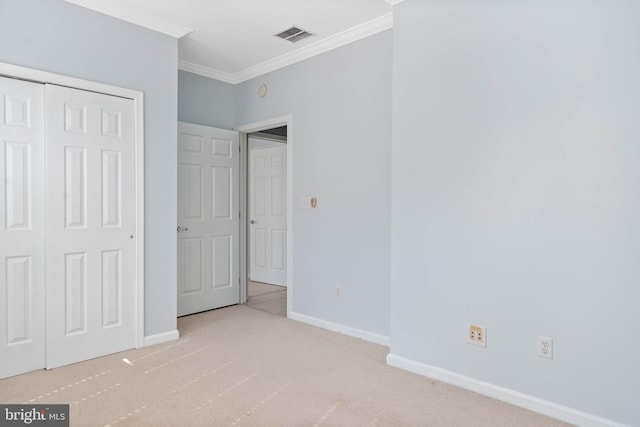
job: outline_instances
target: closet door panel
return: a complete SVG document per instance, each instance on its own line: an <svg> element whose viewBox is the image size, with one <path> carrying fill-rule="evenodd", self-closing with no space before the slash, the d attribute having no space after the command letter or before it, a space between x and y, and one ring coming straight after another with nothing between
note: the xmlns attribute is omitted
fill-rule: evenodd
<svg viewBox="0 0 640 427"><path fill-rule="evenodd" d="M47 367L51 368L135 347L135 233L134 104L132 100L46 84L47 186L47 243L47 257L48 264L47 275Z"/></svg>
<svg viewBox="0 0 640 427"><path fill-rule="evenodd" d="M44 85L0 77L0 378L43 368L45 364L44 208L44 144L43 140L44 122L43 117Z"/></svg>

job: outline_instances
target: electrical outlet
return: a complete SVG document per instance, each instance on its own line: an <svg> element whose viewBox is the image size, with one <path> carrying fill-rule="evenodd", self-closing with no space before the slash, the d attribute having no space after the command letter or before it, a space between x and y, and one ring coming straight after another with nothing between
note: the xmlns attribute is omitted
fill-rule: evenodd
<svg viewBox="0 0 640 427"><path fill-rule="evenodd" d="M338 286L336 288L336 298L341 298L341 288L342 287Z"/></svg>
<svg viewBox="0 0 640 427"><path fill-rule="evenodd" d="M487 346L486 328L481 326L475 325L469 325L467 339L467 343L483 347Z"/></svg>
<svg viewBox="0 0 640 427"><path fill-rule="evenodd" d="M553 342L552 338L540 336L538 338L538 356L549 359L553 359Z"/></svg>

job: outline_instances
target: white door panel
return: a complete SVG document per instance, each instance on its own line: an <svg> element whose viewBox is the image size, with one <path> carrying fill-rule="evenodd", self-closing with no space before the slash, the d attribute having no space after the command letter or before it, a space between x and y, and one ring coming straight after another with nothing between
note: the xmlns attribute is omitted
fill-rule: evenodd
<svg viewBox="0 0 640 427"><path fill-rule="evenodd" d="M47 367L51 368L131 348L135 346L135 158L135 141L134 104L132 100L46 84L47 186L47 202L46 237L49 244L47 248Z"/></svg>
<svg viewBox="0 0 640 427"><path fill-rule="evenodd" d="M279 285L286 286L286 214L287 210L286 201L286 144L281 145L270 148L259 148L251 149L249 156L249 199L250 221L249 225L250 263L250 280Z"/></svg>
<svg viewBox="0 0 640 427"><path fill-rule="evenodd" d="M0 378L44 368L45 361L44 202L44 120L43 116L44 86L38 84L0 77L0 281Z"/></svg>
<svg viewBox="0 0 640 427"><path fill-rule="evenodd" d="M239 303L239 138L237 132L183 123L179 123L179 150L178 275L178 316L186 315Z"/></svg>

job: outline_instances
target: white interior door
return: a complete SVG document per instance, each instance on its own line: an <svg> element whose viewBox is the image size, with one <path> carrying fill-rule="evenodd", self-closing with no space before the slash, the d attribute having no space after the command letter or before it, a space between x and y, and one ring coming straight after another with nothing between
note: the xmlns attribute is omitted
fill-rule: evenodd
<svg viewBox="0 0 640 427"><path fill-rule="evenodd" d="M47 246L47 367L51 368L135 347L135 157L135 127L134 104L132 100L46 84L47 204L46 232Z"/></svg>
<svg viewBox="0 0 640 427"><path fill-rule="evenodd" d="M179 123L178 148L179 165L178 238L178 316L186 315L240 303L239 277L239 137L237 132L184 123Z"/></svg>
<svg viewBox="0 0 640 427"><path fill-rule="evenodd" d="M287 247L286 228L287 201L286 194L286 164L286 144L282 143L275 147L251 149L249 155L249 201L250 219L249 224L250 264L249 275L251 280L275 285L286 286L286 251Z"/></svg>
<svg viewBox="0 0 640 427"><path fill-rule="evenodd" d="M44 120L43 116L44 86L38 84L0 77L0 184L0 378L44 368L45 362L44 205Z"/></svg>

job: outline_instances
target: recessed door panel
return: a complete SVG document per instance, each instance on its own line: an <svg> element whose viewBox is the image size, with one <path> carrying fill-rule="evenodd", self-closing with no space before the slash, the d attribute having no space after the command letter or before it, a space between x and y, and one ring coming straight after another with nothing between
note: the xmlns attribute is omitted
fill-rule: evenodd
<svg viewBox="0 0 640 427"><path fill-rule="evenodd" d="M222 157L231 158L231 148L233 144L233 140L224 140L213 137L212 139L212 143L213 155Z"/></svg>
<svg viewBox="0 0 640 427"><path fill-rule="evenodd" d="M267 234L268 230L265 228L260 228L256 227L254 230L255 238L254 249L254 255L255 265L259 267L267 268ZM254 280L258 280L252 278Z"/></svg>
<svg viewBox="0 0 640 427"><path fill-rule="evenodd" d="M254 187L255 191L253 193L253 204L254 216L261 216L267 214L266 208L267 204L266 198L268 194L267 191L267 177L262 176L258 176L253 179Z"/></svg>
<svg viewBox="0 0 640 427"><path fill-rule="evenodd" d="M4 104L4 121L5 125L29 128L31 127L31 117L32 111L31 100L30 96L3 94Z"/></svg>
<svg viewBox="0 0 640 427"><path fill-rule="evenodd" d="M272 154L271 157L271 168L274 169L282 169L286 167L285 157L287 157L283 154Z"/></svg>
<svg viewBox="0 0 640 427"><path fill-rule="evenodd" d="M271 187L270 191L271 201L271 216L282 216L285 214L286 206L286 198L285 179L285 175L280 175L271 177Z"/></svg>
<svg viewBox="0 0 640 427"><path fill-rule="evenodd" d="M213 288L231 287L231 273L233 254L232 236L216 236L212 238L212 257L211 264L214 268L212 272L213 284Z"/></svg>
<svg viewBox="0 0 640 427"><path fill-rule="evenodd" d="M232 189L231 168L223 167L213 167L211 172L212 174L212 192L211 199L213 204L212 209L214 219L229 219L231 215L232 199Z"/></svg>
<svg viewBox="0 0 640 427"><path fill-rule="evenodd" d="M181 134L180 139L181 137L180 149L185 152L195 153L202 154L202 148L203 140L202 136L197 135L185 134Z"/></svg>
<svg viewBox="0 0 640 427"><path fill-rule="evenodd" d="M114 111L102 110L102 116L101 125L102 135L111 137L116 138L121 138L121 130L122 112L118 111Z"/></svg>
<svg viewBox="0 0 640 427"><path fill-rule="evenodd" d="M202 219L202 165L186 164L180 165L181 173L181 202L182 216L187 219Z"/></svg>
<svg viewBox="0 0 640 427"><path fill-rule="evenodd" d="M108 250L102 252L102 327L107 327L119 325L121 321L121 282L121 252L118 250Z"/></svg>
<svg viewBox="0 0 640 427"><path fill-rule="evenodd" d="M5 207L6 211L5 216L7 229L30 229L30 205L31 195L29 194L30 190L30 150L28 142L5 141L5 174L4 178L5 186Z"/></svg>
<svg viewBox="0 0 640 427"><path fill-rule="evenodd" d="M11 257L6 258L6 288L7 302L6 306L7 326L6 332L7 336L7 345L14 345L31 341L32 318L31 311L33 304L33 298L31 264L31 260L29 256Z"/></svg>
<svg viewBox="0 0 640 427"><path fill-rule="evenodd" d="M86 296L87 292L86 259L86 253L71 253L65 255L65 309L64 307L66 321L65 324L65 331L66 335L81 333L86 331L87 315Z"/></svg>
<svg viewBox="0 0 640 427"><path fill-rule="evenodd" d="M203 290L202 271L202 259L203 255L202 238L188 238L181 240L182 258L181 270L182 274L182 294L185 295L190 293L202 291Z"/></svg>
<svg viewBox="0 0 640 427"><path fill-rule="evenodd" d="M102 158L102 225L106 227L120 227L121 203L121 151L103 150L101 154Z"/></svg>
<svg viewBox="0 0 640 427"><path fill-rule="evenodd" d="M275 270L281 270L281 271L285 269L286 245L286 233L284 230L272 229L271 232L271 267Z"/></svg>
<svg viewBox="0 0 640 427"><path fill-rule="evenodd" d="M64 127L67 132L82 133L87 133L87 107L83 105L75 105L65 104L65 120Z"/></svg>
<svg viewBox="0 0 640 427"><path fill-rule="evenodd" d="M82 147L64 147L65 152L64 169L64 183L65 189L64 194L65 200L66 228L78 228L85 227L86 205L86 149Z"/></svg>

